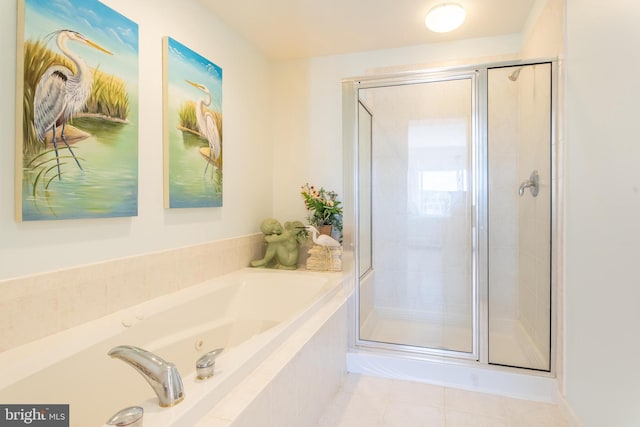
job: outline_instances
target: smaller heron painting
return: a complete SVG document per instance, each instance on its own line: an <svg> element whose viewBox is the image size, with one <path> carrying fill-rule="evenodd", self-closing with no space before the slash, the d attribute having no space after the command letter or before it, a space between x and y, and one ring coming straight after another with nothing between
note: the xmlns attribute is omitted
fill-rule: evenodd
<svg viewBox="0 0 640 427"><path fill-rule="evenodd" d="M224 142L222 104L222 69L211 61L170 37L166 37L164 41L165 53L164 71L165 119L164 151L165 155L165 207L170 208L222 207Z"/></svg>

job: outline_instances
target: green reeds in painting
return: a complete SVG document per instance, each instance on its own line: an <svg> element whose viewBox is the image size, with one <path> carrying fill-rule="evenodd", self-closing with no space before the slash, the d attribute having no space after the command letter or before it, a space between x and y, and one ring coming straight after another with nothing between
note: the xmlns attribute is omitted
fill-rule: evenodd
<svg viewBox="0 0 640 427"><path fill-rule="evenodd" d="M85 112L90 115L96 115L120 121L126 121L129 114L129 98L125 83L119 78L96 69L94 72L94 81L92 93L86 103Z"/></svg>
<svg viewBox="0 0 640 427"><path fill-rule="evenodd" d="M179 109L178 113L179 119L178 129L185 131L189 131L195 134L199 135L197 123L196 112L195 113L196 106L195 102L191 101L186 101Z"/></svg>

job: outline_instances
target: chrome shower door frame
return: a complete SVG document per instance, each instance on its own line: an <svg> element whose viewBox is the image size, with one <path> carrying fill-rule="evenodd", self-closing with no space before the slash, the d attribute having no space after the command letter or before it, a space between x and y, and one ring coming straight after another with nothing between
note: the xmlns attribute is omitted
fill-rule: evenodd
<svg viewBox="0 0 640 427"><path fill-rule="evenodd" d="M349 346L356 351L384 351L404 357L438 360L456 360L460 363L489 366L488 259L488 172L486 166L488 162L488 137L486 124L488 120L488 70L492 68L531 65L547 63L551 64L551 241L551 326L550 371L534 371L541 375L555 376L557 355L557 267L557 249L560 245L557 223L557 194L559 190L557 179L557 158L559 150L557 142L558 59L545 59L523 60L408 72L389 75L349 78L342 81L343 124L344 207L344 248L353 255L352 278L355 284L353 299ZM472 210L472 289L473 349L470 353L365 340L360 338L360 281L371 271L360 272L359 248L357 241L360 231L359 217L360 213L358 179L358 114L360 89L433 82L463 78L472 79L472 170ZM503 367L498 364L498 368L521 370L521 368Z"/></svg>
<svg viewBox="0 0 640 427"><path fill-rule="evenodd" d="M478 132L478 120L479 102L475 88L477 84L478 70L468 67L463 69L458 69L398 74L400 75L355 78L343 81L344 150L345 182L345 205L353 209L345 209L344 223L346 230L350 225L353 232L345 234L345 246L354 249L354 278L356 285L354 315L354 332L351 337L355 347L365 349L381 349L428 356L441 356L478 361L478 306L475 302L478 298L478 274L477 247L479 240L478 208L477 204L479 187L478 182L478 162L480 139ZM366 271L361 275L358 239L360 232L360 225L358 220L360 213L358 179L360 167L358 160L358 111L360 103L359 90L364 89L442 82L463 79L471 80L472 125L470 154L471 178L471 237L472 255L471 259L472 295L472 352L466 352L399 344L392 344L361 339L359 331L360 307L359 301L360 281L372 272Z"/></svg>

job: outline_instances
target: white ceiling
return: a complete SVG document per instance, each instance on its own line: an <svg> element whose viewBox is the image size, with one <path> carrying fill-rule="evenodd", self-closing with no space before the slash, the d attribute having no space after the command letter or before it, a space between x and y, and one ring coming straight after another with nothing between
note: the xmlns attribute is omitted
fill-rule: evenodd
<svg viewBox="0 0 640 427"><path fill-rule="evenodd" d="M429 43L521 33L526 27L528 19L545 0L455 0L466 8L467 18L462 27L449 34L437 34L425 29L424 16L431 7L448 0L199 0L225 23L272 59L288 59L320 56L409 46Z"/></svg>

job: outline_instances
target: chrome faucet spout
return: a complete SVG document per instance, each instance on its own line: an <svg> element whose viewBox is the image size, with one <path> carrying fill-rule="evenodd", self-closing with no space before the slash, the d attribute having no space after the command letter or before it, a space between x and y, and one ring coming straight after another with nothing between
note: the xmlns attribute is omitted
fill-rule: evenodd
<svg viewBox="0 0 640 427"><path fill-rule="evenodd" d="M124 345L112 348L108 353L109 356L122 360L134 368L142 375L152 388L158 397L160 406L165 407L173 406L181 402L184 397L184 389L181 377L175 365L146 350L137 347Z"/></svg>

